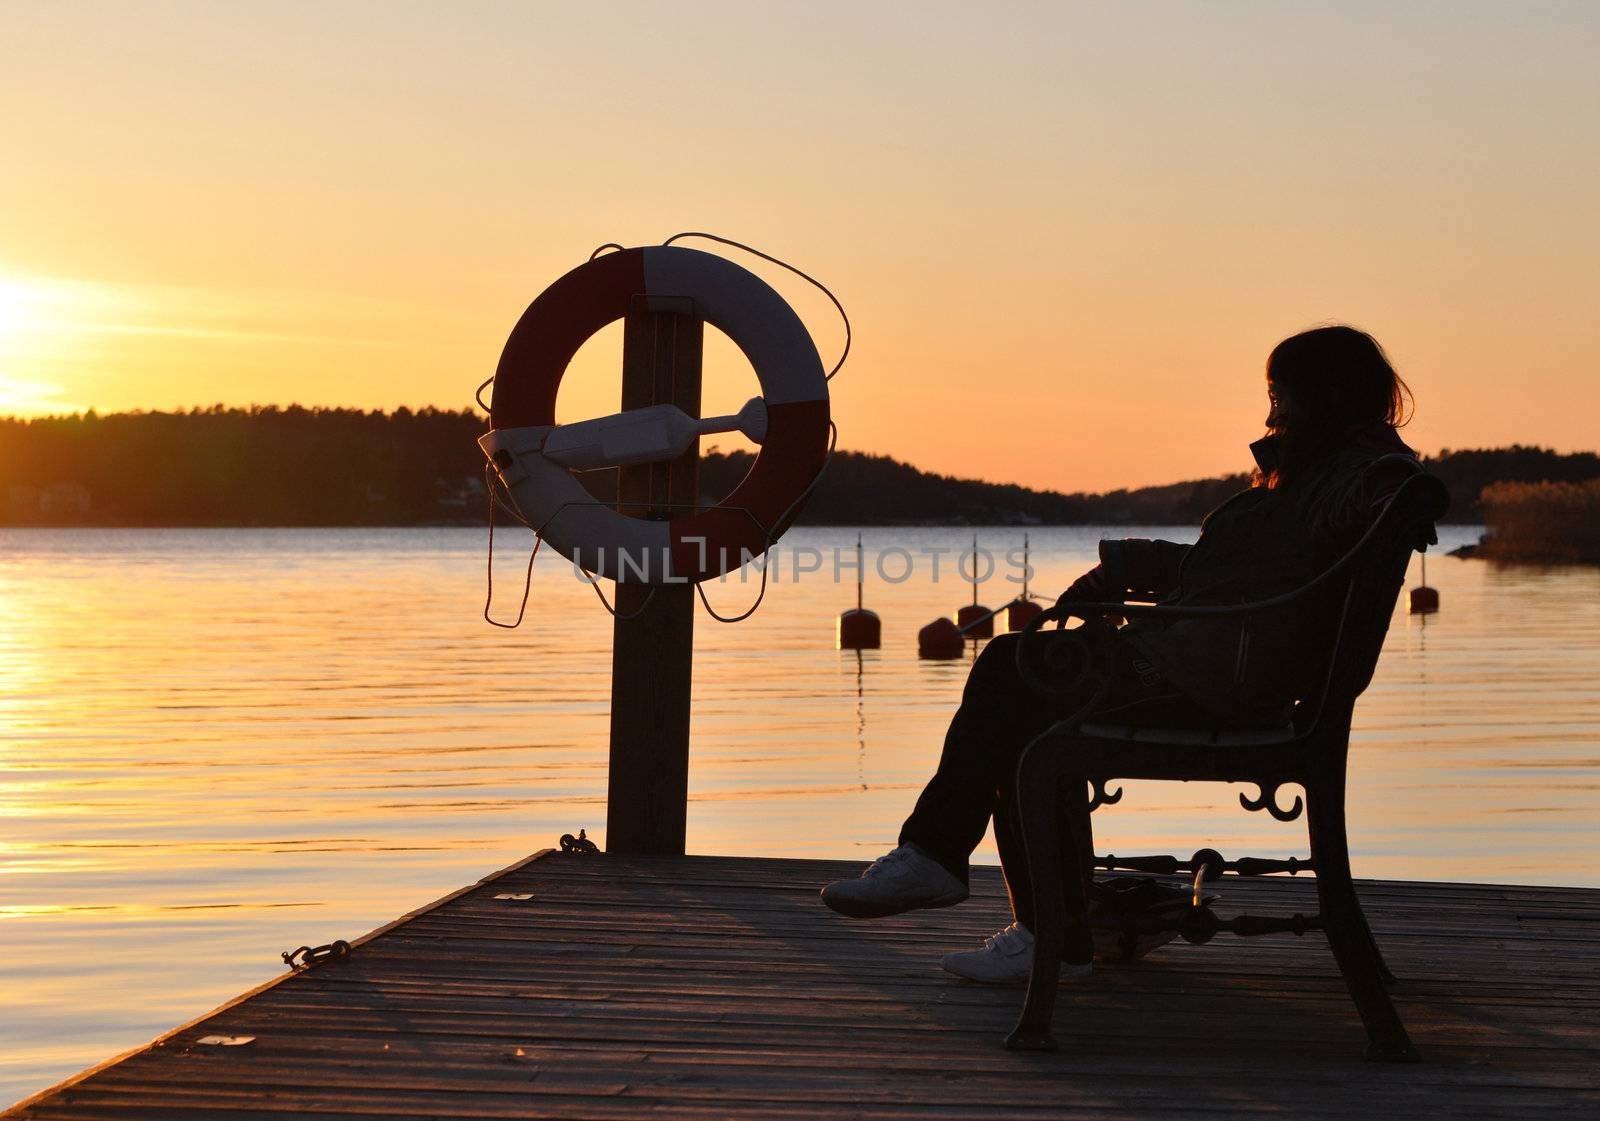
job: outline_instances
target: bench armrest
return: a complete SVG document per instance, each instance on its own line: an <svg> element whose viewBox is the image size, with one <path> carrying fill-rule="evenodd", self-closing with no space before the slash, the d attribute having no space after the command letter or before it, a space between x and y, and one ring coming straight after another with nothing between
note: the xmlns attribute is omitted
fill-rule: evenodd
<svg viewBox="0 0 1600 1121"><path fill-rule="evenodd" d="M1120 615L1126 618L1169 619L1227 616L1245 616L1286 606L1343 574L1365 550L1368 544L1414 503L1418 503L1419 515L1426 517L1427 523L1411 546L1419 552L1438 541L1431 524L1448 506L1448 496L1437 479L1424 473L1411 457L1395 455L1374 460L1373 466L1398 461L1412 466L1415 472L1399 486L1361 537L1343 556L1307 583L1291 591L1256 601L1224 605L1168 605L1113 602L1083 603L1059 603L1032 619L1026 629L1035 631L1047 623L1075 617L1086 620L1097 619L1107 615Z"/></svg>

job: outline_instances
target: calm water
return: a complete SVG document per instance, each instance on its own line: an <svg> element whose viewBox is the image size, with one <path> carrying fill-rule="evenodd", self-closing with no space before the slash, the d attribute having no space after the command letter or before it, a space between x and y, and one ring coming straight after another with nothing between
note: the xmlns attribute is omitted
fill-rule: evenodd
<svg viewBox="0 0 1600 1121"><path fill-rule="evenodd" d="M0 984L0 1103L7 1103L195 1015L280 971L279 951L360 933L584 826L603 843L610 619L562 561L541 556L527 622L514 633L481 622L483 535L473 530L47 531L0 531ZM1351 838L1358 875L1600 885L1593 855L1600 847L1600 571L1579 568L1509 569L1435 555L1428 568L1444 610L1427 621L1398 616L1375 682L1358 709L1351 761ZM789 556L760 613L742 625L699 621L689 837L690 852L868 858L887 848L933 762L966 665L917 662L915 629L968 600L946 557L936 583L924 548L961 549L971 538L959 530L873 530L867 545L919 554L910 580L868 585L868 603L885 618L885 649L859 657L832 649L834 618L855 596L825 568L793 583ZM1096 818L1101 843L1115 852L1303 852L1304 832L1237 809L1235 788L1134 784L1121 804ZM1093 561L1096 529L1032 529L1038 589L1052 594ZM796 530L783 544L824 550L854 542L854 530ZM522 564L508 547L501 570L502 611L514 611ZM735 579L709 589L724 611L745 605L756 589ZM1021 530L981 534L996 552L1020 544ZM1190 540L1192 529L1115 531ZM1449 527L1445 547L1476 538L1476 529ZM1011 585L987 585L984 600L1002 603ZM884 567L898 577L906 562L894 553Z"/></svg>

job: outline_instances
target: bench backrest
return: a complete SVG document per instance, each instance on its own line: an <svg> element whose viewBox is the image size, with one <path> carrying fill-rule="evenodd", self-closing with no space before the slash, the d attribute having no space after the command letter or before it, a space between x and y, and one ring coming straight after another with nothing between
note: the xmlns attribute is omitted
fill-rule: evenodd
<svg viewBox="0 0 1600 1121"><path fill-rule="evenodd" d="M1302 707L1319 727L1335 721L1347 730L1353 703L1371 681L1409 565L1411 554L1437 541L1433 525L1449 506L1449 494L1443 483L1419 468L1401 485L1348 558L1348 570L1341 578L1343 600L1322 694Z"/></svg>

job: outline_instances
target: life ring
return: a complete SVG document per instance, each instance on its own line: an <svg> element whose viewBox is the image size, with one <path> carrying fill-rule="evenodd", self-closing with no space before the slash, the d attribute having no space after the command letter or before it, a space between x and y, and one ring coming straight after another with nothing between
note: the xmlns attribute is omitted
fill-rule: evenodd
<svg viewBox="0 0 1600 1121"><path fill-rule="evenodd" d="M582 570L623 582L654 584L696 582L722 575L761 555L788 525L828 457L830 419L828 385L815 344L794 310L757 275L715 254L677 246L629 248L593 259L565 274L533 301L512 331L497 367L490 410L491 430L478 440L528 525ZM766 436L748 473L718 505L684 517L656 521L632 517L595 502L571 471L539 453L555 424L555 404L561 378L576 352L596 331L625 315L632 297L636 295L693 301L694 314L723 331L738 345L756 371L766 409Z"/></svg>

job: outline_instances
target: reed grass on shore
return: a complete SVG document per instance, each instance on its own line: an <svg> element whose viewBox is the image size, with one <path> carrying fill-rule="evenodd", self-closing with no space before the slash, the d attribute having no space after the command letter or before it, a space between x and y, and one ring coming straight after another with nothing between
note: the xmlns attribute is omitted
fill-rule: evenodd
<svg viewBox="0 0 1600 1121"><path fill-rule="evenodd" d="M1488 533L1480 554L1497 559L1525 561L1600 563L1600 479L1579 482L1499 482L1483 488L1481 501Z"/></svg>

